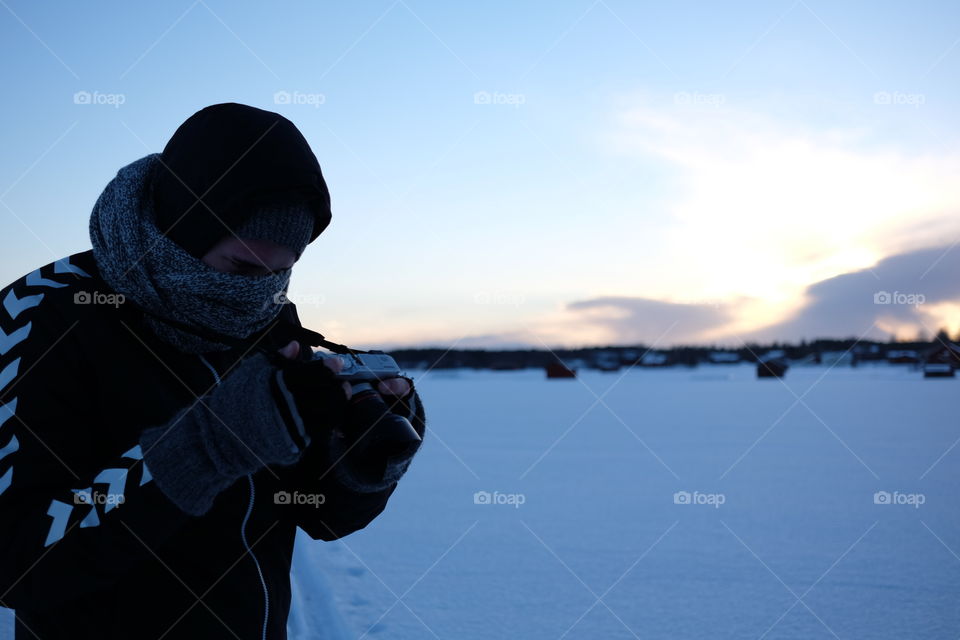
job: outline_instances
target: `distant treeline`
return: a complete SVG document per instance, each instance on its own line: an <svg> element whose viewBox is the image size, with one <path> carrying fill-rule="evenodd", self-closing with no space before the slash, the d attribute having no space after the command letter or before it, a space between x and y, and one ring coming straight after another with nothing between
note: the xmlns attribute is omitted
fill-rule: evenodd
<svg viewBox="0 0 960 640"><path fill-rule="evenodd" d="M890 342L859 341L855 338L841 339L821 339L795 344L782 342L762 343L749 343L739 348L712 346L678 346L652 349L645 345L615 345L568 349L543 349L509 350L421 348L415 349L398 349L390 352L403 368L437 368L518 369L544 366L558 362L568 365L574 363L583 366L608 366L612 364L650 366L694 366L701 363L742 362L756 362L771 352L781 352L787 360L819 362L822 357L836 358L842 357L852 363L890 360L909 361L911 351L921 359L923 355L950 341L946 332L942 330L932 341Z"/></svg>

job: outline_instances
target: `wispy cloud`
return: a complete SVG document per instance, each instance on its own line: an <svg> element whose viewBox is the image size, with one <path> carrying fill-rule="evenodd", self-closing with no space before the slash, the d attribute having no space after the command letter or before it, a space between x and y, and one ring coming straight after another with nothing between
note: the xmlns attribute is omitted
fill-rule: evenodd
<svg viewBox="0 0 960 640"><path fill-rule="evenodd" d="M796 339L832 336L859 336L873 324L877 327L864 337L884 340L892 335L908 339L924 333L929 339L939 328L947 328L952 334L960 329L960 253L942 246L908 252L887 258L871 268L837 276L810 286L804 296L806 304L798 314L786 321L755 332L752 337L763 339ZM937 260L936 269L928 269Z"/></svg>
<svg viewBox="0 0 960 640"><path fill-rule="evenodd" d="M812 339L820 337L860 337L885 340L892 335L908 340L924 333L929 339L939 328L947 328L953 336L960 328L960 250L947 251L948 247L941 246L913 251L886 258L872 267L833 277L811 285L801 295L799 309L790 317L750 331L741 331L737 318L754 313L763 304L755 299L741 298L725 303L696 302L680 303L637 297L599 297L569 303L561 318L546 318L538 330L558 336L590 336L593 344L650 344L670 328L665 344L740 344L742 340L770 341ZM495 346L523 342L523 334L480 336L473 344ZM939 258L938 269L928 270L930 265ZM577 344L559 340L555 344Z"/></svg>
<svg viewBox="0 0 960 640"><path fill-rule="evenodd" d="M669 263L662 266L688 296L748 296L774 301L788 311L797 305L797 296L811 283L871 265L890 255L960 238L960 186L955 179L960 171L960 155L878 145L864 121L853 123L846 129L823 129L782 121L770 115L729 106L729 101L700 102L634 98L618 111L611 131L604 141L611 152L662 161L677 186L667 210L673 222L670 232ZM774 320L777 311L770 309L760 324Z"/></svg>

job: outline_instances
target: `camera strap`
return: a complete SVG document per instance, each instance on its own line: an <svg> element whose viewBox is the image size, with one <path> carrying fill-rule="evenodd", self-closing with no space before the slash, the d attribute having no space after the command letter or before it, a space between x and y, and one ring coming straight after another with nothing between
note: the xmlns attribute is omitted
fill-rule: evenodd
<svg viewBox="0 0 960 640"><path fill-rule="evenodd" d="M300 341L304 342L309 345L323 347L335 353L349 355L349 354L368 353L368 351L353 349L344 345L327 340L323 335L317 332L301 326L294 329L295 333L299 334Z"/></svg>
<svg viewBox="0 0 960 640"><path fill-rule="evenodd" d="M240 339L225 335L208 329L192 326L181 322L158 316L137 305L132 305L145 314L151 315L183 331L194 334L206 339L215 341L238 348L248 346L251 340L257 337L269 332L283 321L280 315L257 333L244 339ZM353 349L344 345L327 340L322 334L302 326L290 326L291 331L297 340L311 346L318 347L323 347L335 353L345 355L367 353L369 351ZM258 350L266 352L269 350L258 346Z"/></svg>

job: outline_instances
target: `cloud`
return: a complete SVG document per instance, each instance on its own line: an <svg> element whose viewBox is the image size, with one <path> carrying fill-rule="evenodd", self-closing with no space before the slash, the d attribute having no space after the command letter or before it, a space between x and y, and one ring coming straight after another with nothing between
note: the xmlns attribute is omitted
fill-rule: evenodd
<svg viewBox="0 0 960 640"><path fill-rule="evenodd" d="M800 341L804 339L853 337L886 341L892 334L908 340L920 333L930 337L943 326L954 336L960 331L960 245L920 249L889 257L871 267L832 277L809 286L802 294L798 310L790 317L756 329L741 331L742 317L764 306L752 298L740 298L724 303L706 301L685 303L626 296L604 296L570 302L558 314L548 314L524 329L472 336L461 341L457 346L463 348L541 348L545 346L621 345L638 344L665 346L684 344L738 345L744 342Z"/></svg>
<svg viewBox="0 0 960 640"><path fill-rule="evenodd" d="M612 274L589 268L588 259L577 264L590 278L577 282L575 300L550 312L503 319L493 331L480 331L462 343L477 346L567 346L655 342L662 334L662 344L736 342L740 339L793 340L823 336L859 336L873 326L865 337L885 339L892 333L904 338L947 325L954 334L960 327L960 297L955 274L960 274L960 246L948 253L946 244L960 239L960 153L949 150L924 150L880 136L871 126L870 113L852 108L848 128L828 129L738 107L730 96L711 105L631 96L619 106L603 140L605 150L648 171L636 182L643 191L656 179L655 195L638 194L636 209L622 212L643 255L624 257L626 268ZM873 294L882 292L924 296L924 304L873 304ZM624 237L620 216L608 228Z"/></svg>
<svg viewBox="0 0 960 640"><path fill-rule="evenodd" d="M929 338L941 327L947 327L953 334L960 325L960 246L942 246L908 252L887 258L871 268L837 276L817 283L808 288L805 295L806 305L794 317L750 334L755 339L781 339L796 340L804 338L852 336L886 340L893 332L901 338L910 338L919 333L926 333Z"/></svg>
<svg viewBox="0 0 960 640"><path fill-rule="evenodd" d="M622 297L602 297L570 303L566 308L578 314L580 322L602 328L610 337L610 342L617 344L634 344L638 343L666 345L680 343L701 341L711 331L731 320L729 307L725 305L675 303L644 298Z"/></svg>
<svg viewBox="0 0 960 640"><path fill-rule="evenodd" d="M670 190L665 207L670 219L664 273L685 295L717 297L745 296L775 301L761 320L766 324L793 310L799 295L812 283L869 266L887 257L960 237L960 182L960 153L901 148L872 134L866 119L850 123L850 129L830 130L788 122L765 114L729 107L733 99L717 106L683 104L632 97L621 106L605 142L616 153L659 163L669 177Z"/></svg>
<svg viewBox="0 0 960 640"><path fill-rule="evenodd" d="M861 337L886 341L893 333L902 338L911 338L920 332L930 336L944 326L954 335L960 328L960 246L941 246L912 251L887 258L872 267L833 277L809 286L802 296L803 304L792 317L758 329L739 331L737 320L758 301L744 298L725 304L686 304L632 297L604 297L573 302L566 307L571 313L571 327L579 325L584 334L593 334L598 327L604 332L608 344L708 344L738 344L742 341L796 341L821 337Z"/></svg>
<svg viewBox="0 0 960 640"><path fill-rule="evenodd" d="M543 348L543 344L537 341L534 335L528 331L509 331L501 333L488 333L456 338L415 339L396 341L389 341L381 340L370 342L358 342L350 346L359 349L379 349L387 351L406 349L440 349L445 350L451 347L456 350L484 349L507 350L522 350L534 348Z"/></svg>
<svg viewBox="0 0 960 640"><path fill-rule="evenodd" d="M709 339L711 333L730 322L732 305L703 302L681 303L634 297L605 296L570 302L557 311L545 314L515 329L468 336L457 341L456 348L522 349L529 348L575 348L584 346L638 344L665 346L673 344L702 342Z"/></svg>

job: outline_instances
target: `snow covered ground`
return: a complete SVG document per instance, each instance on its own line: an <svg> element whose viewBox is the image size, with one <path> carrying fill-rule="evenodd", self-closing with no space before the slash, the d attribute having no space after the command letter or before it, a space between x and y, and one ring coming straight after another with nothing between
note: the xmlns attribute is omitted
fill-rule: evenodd
<svg viewBox="0 0 960 640"><path fill-rule="evenodd" d="M960 631L960 512L957 493L960 477L960 380L927 380L904 367L792 368L784 381L756 379L749 365L583 373L575 380L546 380L541 371L492 372L432 371L417 380L428 414L429 437L385 512L366 529L331 544L298 537L290 629L292 638L806 638L957 638Z"/></svg>
<svg viewBox="0 0 960 640"><path fill-rule="evenodd" d="M322 581L321 593L334 593L337 631L295 637L436 638L957 638L960 631L960 508L960 445L960 380L928 380L905 368L791 368L785 380L756 380L751 366L617 372L582 372L579 380L545 380L542 372L431 372L417 382L428 410L429 439L383 515L367 528L333 544L299 539L294 580ZM328 605L312 599L318 622L330 613ZM490 504L475 503L477 491L491 493ZM290 620L301 620L304 610L296 606Z"/></svg>

